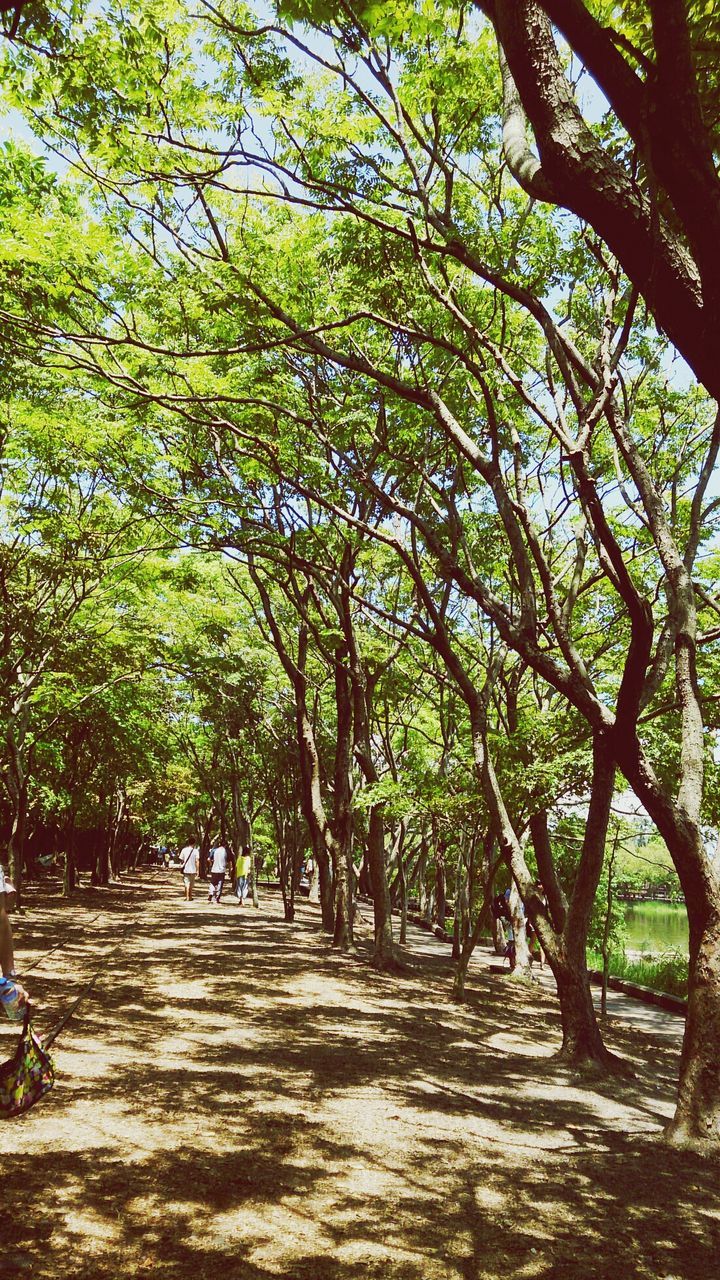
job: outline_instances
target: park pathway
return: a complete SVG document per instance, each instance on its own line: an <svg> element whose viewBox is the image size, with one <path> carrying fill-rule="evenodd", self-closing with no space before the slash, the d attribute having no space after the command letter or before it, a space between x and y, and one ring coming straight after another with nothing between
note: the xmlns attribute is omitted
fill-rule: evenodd
<svg viewBox="0 0 720 1280"><path fill-rule="evenodd" d="M52 901L33 903L17 929L18 959L42 1008L37 1025L46 1030L95 972L100 977L57 1042L58 1085L29 1115L0 1127L2 1198L0 1276L49 1280L151 1280L461 1280L709 1279L720 1255L720 1206L716 1168L659 1146L658 1134L671 1109L678 1050L674 1039L612 1021L609 1043L632 1060L637 1077L629 1083L574 1078L552 1059L559 1040L556 1000L543 988L517 990L475 963L466 1007L449 1004L450 949L415 929L406 952L411 971L399 980L377 975L367 967L367 937L357 957L335 955L318 929L317 909L302 901L294 925L284 923L278 895L264 893L259 910L180 902L178 873L146 872L120 889L85 893L69 910Z"/></svg>

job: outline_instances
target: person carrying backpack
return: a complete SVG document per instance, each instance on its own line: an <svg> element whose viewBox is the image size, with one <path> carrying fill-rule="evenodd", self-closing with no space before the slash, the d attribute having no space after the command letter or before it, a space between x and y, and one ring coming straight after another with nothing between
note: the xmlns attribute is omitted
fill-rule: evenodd
<svg viewBox="0 0 720 1280"><path fill-rule="evenodd" d="M186 846L181 850L180 857L181 872L183 876L185 891L185 901L192 901L194 885L199 869L200 851L192 836Z"/></svg>
<svg viewBox="0 0 720 1280"><path fill-rule="evenodd" d="M492 916L496 919L511 922L511 917L509 903L509 889L496 895L493 899L491 905Z"/></svg>
<svg viewBox="0 0 720 1280"><path fill-rule="evenodd" d="M210 849L210 880L208 902L220 902L228 864L228 855L226 847L219 842Z"/></svg>

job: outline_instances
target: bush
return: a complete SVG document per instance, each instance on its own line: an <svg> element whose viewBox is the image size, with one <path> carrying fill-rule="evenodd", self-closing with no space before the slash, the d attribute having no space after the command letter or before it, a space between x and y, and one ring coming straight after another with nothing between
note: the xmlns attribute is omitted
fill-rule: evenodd
<svg viewBox="0 0 720 1280"><path fill-rule="evenodd" d="M657 955L647 955L630 959L623 953L612 954L610 961L610 974L615 977L683 998L687 998L688 984L688 958L681 952L674 950ZM590 953L588 957L589 967L602 969L602 957L597 953Z"/></svg>

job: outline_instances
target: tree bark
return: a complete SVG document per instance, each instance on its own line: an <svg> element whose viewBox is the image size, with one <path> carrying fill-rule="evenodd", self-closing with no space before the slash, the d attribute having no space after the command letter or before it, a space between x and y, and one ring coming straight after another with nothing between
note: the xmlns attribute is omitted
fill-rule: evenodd
<svg viewBox="0 0 720 1280"><path fill-rule="evenodd" d="M118 879L118 847L119 837L126 810L126 797L119 787L115 792L111 804L111 816L107 846L107 875L105 880L100 883L106 883Z"/></svg>
<svg viewBox="0 0 720 1280"><path fill-rule="evenodd" d="M292 657L281 633L265 583L255 567L253 557L248 556L248 569L259 595L275 649L293 688L295 705L295 717L301 781L301 804L309 832L318 874L322 924L324 930L333 936L335 925L335 910L332 866L333 862L333 835L325 811L322 795L320 760L313 727L307 703L307 679L308 627L302 612L307 601L307 595L299 604L301 620L299 624L296 659Z"/></svg>
<svg viewBox="0 0 720 1280"><path fill-rule="evenodd" d="M548 961L556 980L561 1013L563 1041L558 1057L574 1067L596 1067L602 1070L618 1071L620 1061L606 1048L601 1035L594 1009L585 958L584 946L570 948L561 948L548 955Z"/></svg>
<svg viewBox="0 0 720 1280"><path fill-rule="evenodd" d="M372 963L375 968L390 972L398 969L392 930L392 911L385 856L385 837L384 804L371 804L368 819L367 852L372 889L374 918L374 951ZM373 689L373 683L359 653L353 628L349 595L345 593L341 615L349 662L350 685L352 696L355 757L367 785L372 786L380 780L373 756L370 726Z"/></svg>
<svg viewBox="0 0 720 1280"><path fill-rule="evenodd" d="M447 910L446 905L446 875L445 854L446 850L444 840L436 838L434 842L435 854L435 919L440 928L444 928Z"/></svg>
<svg viewBox="0 0 720 1280"><path fill-rule="evenodd" d="M643 152L648 135L660 138L647 158L651 169L658 164L666 182L670 179L675 205L698 255L697 262L689 253L682 238L633 176L606 152L581 115L563 67L543 5L533 0L488 0L482 5L492 13L504 57L534 133L541 163L524 171L521 165L513 162L513 171L520 184L534 197L563 206L591 224L622 264L629 279L635 283L660 325L714 397L720 397L720 334L715 320L718 297L717 265L708 264L710 256L702 247L708 234L699 235L698 207L720 226L720 208L709 148L692 170L705 196L697 198L698 184L694 183L692 196L679 196L683 183L672 179L670 168L686 172L685 187L690 187L690 156L697 157L698 145L692 145L690 134L679 143L672 116L678 112L676 91L662 97L662 74L652 92L648 87L634 141ZM682 47L678 43L671 58L676 61Z"/></svg>
<svg viewBox="0 0 720 1280"><path fill-rule="evenodd" d="M484 737L482 704L478 700L471 708L477 766L481 773L486 797L500 845L556 980L560 1004L563 1035L560 1057L576 1066L591 1065L603 1071L627 1072L627 1066L606 1049L596 1020L587 973L585 950L591 911L602 868L610 809L614 789L615 767L607 735L596 734L593 741L593 780L582 848L573 891L562 931L556 930L537 893L519 841L507 813L492 763L487 753Z"/></svg>
<svg viewBox="0 0 720 1280"><path fill-rule="evenodd" d="M407 921L408 903L407 874L405 862L405 845L406 823L405 819L401 819L396 844L397 851L398 883L400 915L400 927L399 940L401 945L405 945L407 940Z"/></svg>
<svg viewBox="0 0 720 1280"><path fill-rule="evenodd" d="M468 935L468 894L467 887L468 873L462 852L458 856L455 881L455 903L452 956L454 960L459 960L463 947Z"/></svg>
<svg viewBox="0 0 720 1280"><path fill-rule="evenodd" d="M691 926L688 1014L682 1050L676 1114L665 1132L670 1145L696 1150L702 1154L716 1154L720 1145L720 915L712 913L697 939L697 930Z"/></svg>
<svg viewBox="0 0 720 1280"><path fill-rule="evenodd" d="M474 925L465 934L457 961L453 987L453 1000L458 1003L464 1003L466 975L470 960L479 940L482 930L486 923L494 890L494 878L500 861L492 862L492 853L495 842L494 832L491 828L483 837L482 882L483 898ZM496 954L502 954L503 948L496 945ZM499 921L495 921L493 916L493 925L499 925ZM472 884L469 891L472 893Z"/></svg>
<svg viewBox="0 0 720 1280"><path fill-rule="evenodd" d="M212 828L215 821L215 806L212 802L206 815L201 835L200 844L200 866L199 870L200 878L203 879L207 876L207 868Z"/></svg>
<svg viewBox="0 0 720 1280"><path fill-rule="evenodd" d="M510 885L510 895L509 904L514 943L514 958L511 968L511 977L514 981L523 982L529 982L532 978L532 965L527 934L527 921L521 896L514 881Z"/></svg>
<svg viewBox="0 0 720 1280"><path fill-rule="evenodd" d="M27 810L28 802L27 779L23 773L13 773L10 786L11 804L11 823L7 849L10 878L16 888L16 907L20 907L22 903L22 896L25 838L27 821Z"/></svg>
<svg viewBox="0 0 720 1280"><path fill-rule="evenodd" d="M368 831L368 857L373 886L374 922L374 952L372 966L382 971L395 971L398 967L392 931L392 911L385 864L385 829L383 805L375 805L370 809Z"/></svg>
<svg viewBox="0 0 720 1280"><path fill-rule="evenodd" d="M352 861L352 799L351 776L352 740L352 701L346 651L342 650L335 655L335 695L337 719L333 799L333 832L332 851L334 859L335 911L333 946L343 950L350 950L354 947L353 928L353 893L354 871Z"/></svg>
<svg viewBox="0 0 720 1280"><path fill-rule="evenodd" d="M65 852L63 872L63 896L67 898L72 897L76 884L76 862L75 839L76 814L74 808L70 813L65 835Z"/></svg>

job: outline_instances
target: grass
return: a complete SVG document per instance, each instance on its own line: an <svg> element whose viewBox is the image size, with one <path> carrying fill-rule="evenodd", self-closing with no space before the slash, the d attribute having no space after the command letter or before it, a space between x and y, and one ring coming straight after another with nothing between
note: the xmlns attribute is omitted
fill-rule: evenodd
<svg viewBox="0 0 720 1280"><path fill-rule="evenodd" d="M610 974L615 977L649 987L654 990L681 997L686 999L688 987L688 957L679 951L672 950L663 953L630 958L623 953L615 953L610 958ZM590 953L588 959L590 967L602 970L602 957L597 953Z"/></svg>

